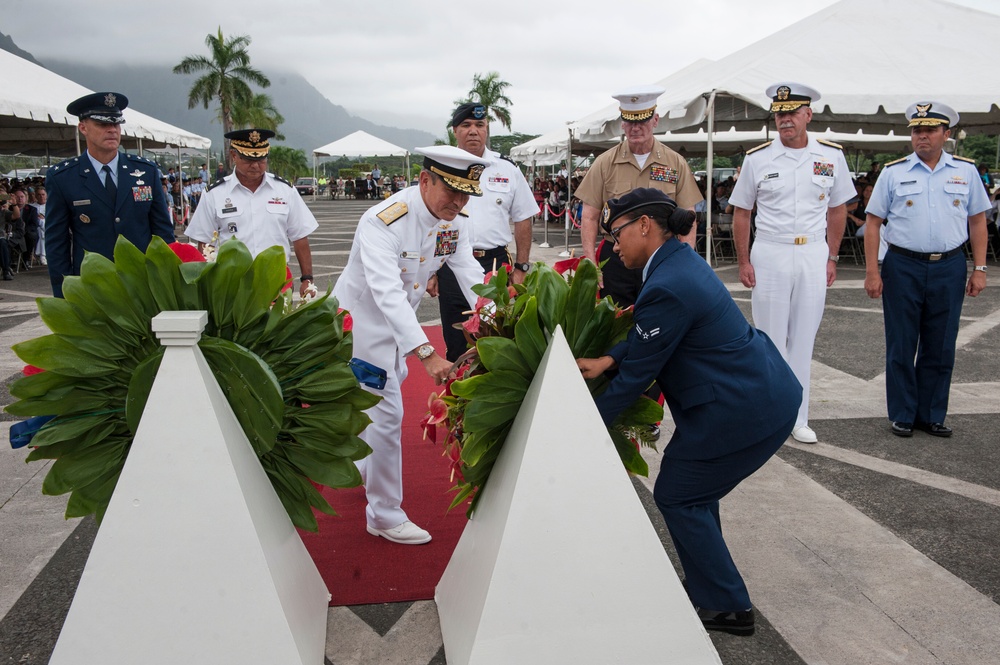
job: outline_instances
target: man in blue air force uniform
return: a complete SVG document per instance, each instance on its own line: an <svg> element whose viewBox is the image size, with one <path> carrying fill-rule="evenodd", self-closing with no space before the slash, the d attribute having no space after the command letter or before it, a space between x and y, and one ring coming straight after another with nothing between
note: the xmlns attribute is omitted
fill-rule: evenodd
<svg viewBox="0 0 1000 665"><path fill-rule="evenodd" d="M173 227L155 163L138 156L120 152L122 113L129 101L121 93L101 92L79 98L68 105L67 112L80 118L79 130L88 145L85 153L54 166L48 173L46 181L47 194L45 235L48 266L54 295L61 298L64 275L79 275L85 251L97 252L111 259L119 234L144 251L155 234L169 243L174 241Z"/></svg>

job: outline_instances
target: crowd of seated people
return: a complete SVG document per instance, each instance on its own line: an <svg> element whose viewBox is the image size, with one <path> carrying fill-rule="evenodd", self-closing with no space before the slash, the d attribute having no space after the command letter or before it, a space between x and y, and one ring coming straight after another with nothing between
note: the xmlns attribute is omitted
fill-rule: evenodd
<svg viewBox="0 0 1000 665"><path fill-rule="evenodd" d="M549 222L563 222L562 217L568 204L570 205L570 214L578 225L581 203L572 193L576 191L582 178L576 174L567 180L567 176L561 174L546 178L535 176L532 187L536 202L543 213L547 205Z"/></svg>
<svg viewBox="0 0 1000 665"><path fill-rule="evenodd" d="M0 178L0 214L2 214L2 234L0 234L0 274L5 281L13 280L15 272L29 268L33 264L44 264L44 235L45 199L44 178L35 177L22 180Z"/></svg>

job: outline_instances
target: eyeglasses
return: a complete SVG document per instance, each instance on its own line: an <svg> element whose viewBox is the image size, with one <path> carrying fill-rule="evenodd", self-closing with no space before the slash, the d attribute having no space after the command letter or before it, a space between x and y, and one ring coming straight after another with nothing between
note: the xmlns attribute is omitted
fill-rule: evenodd
<svg viewBox="0 0 1000 665"><path fill-rule="evenodd" d="M610 231L608 235L612 241L616 244L620 242L620 235L623 229L630 225L635 223L640 220L643 216L640 216Z"/></svg>

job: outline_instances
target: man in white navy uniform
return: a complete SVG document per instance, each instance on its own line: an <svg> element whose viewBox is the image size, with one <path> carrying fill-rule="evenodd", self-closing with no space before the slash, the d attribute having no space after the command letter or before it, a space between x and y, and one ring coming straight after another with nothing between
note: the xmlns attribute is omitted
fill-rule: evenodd
<svg viewBox="0 0 1000 665"><path fill-rule="evenodd" d="M846 203L857 196L841 146L809 136L806 128L812 117L811 102L818 100L821 94L807 86L791 82L772 85L767 90L779 138L748 151L729 202L734 206L734 235L741 283L752 289L752 314L754 325L769 335L803 387L803 396L792 438L805 444L818 441L808 422L810 367L815 339L824 312L826 289L835 282L839 250L846 222ZM757 205L756 232L752 252L749 247L751 210Z"/></svg>
<svg viewBox="0 0 1000 665"><path fill-rule="evenodd" d="M532 217L540 212L530 186L516 165L488 147L489 123L488 110L484 105L470 102L461 105L454 111L451 122L459 148L481 158L487 165L479 181L484 196L471 198L467 207L469 236L474 255L487 273L507 263L512 283L521 283L530 267L529 261L532 238ZM438 292L443 334L447 349L446 358L454 363L468 348L463 331L454 327L468 319L466 298L448 265L443 265L427 288L431 294ZM507 247L512 240L511 223L514 227L513 238L516 244L516 259L512 263Z"/></svg>
<svg viewBox="0 0 1000 665"><path fill-rule="evenodd" d="M245 129L226 133L225 138L230 139L230 160L234 165L234 172L212 184L204 194L186 230L186 236L198 242L200 250L207 244L219 244L234 236L245 244L253 257L268 248L277 245L283 247L287 261L293 248L300 270L300 295L305 296L313 283L311 251L308 236L319 226L315 218L293 186L285 180L267 171L270 138L276 134L266 129Z"/></svg>
<svg viewBox="0 0 1000 665"><path fill-rule="evenodd" d="M953 429L945 425L959 322L965 294L975 298L985 287L987 236L985 211L991 207L973 160L952 156L942 149L959 119L959 114L944 104L929 101L913 104L906 110L914 153L885 165L876 182L866 210L866 291L871 298L882 297L885 327L887 408L893 435L911 437L915 427L935 436L950 437ZM969 239L975 268L966 280L967 267L962 245ZM889 246L879 269L877 261L882 237Z"/></svg>
<svg viewBox="0 0 1000 665"><path fill-rule="evenodd" d="M478 157L451 145L416 149L425 158L417 187L408 187L367 211L360 220L346 267L333 289L341 307L350 311L353 321L354 355L387 371L386 388L372 391L384 399L366 412L373 421L361 435L374 452L358 464L367 489L367 532L401 544L422 544L430 541L432 535L409 520L402 508L402 476L401 429L403 414L401 386L407 375L406 356L415 355L439 384L454 376L452 365L431 346L416 317L416 310L432 276L446 263L451 267L469 308L474 307L477 297L471 287L484 281L483 269L473 256L463 210L470 197L483 195L478 182L486 164Z"/></svg>

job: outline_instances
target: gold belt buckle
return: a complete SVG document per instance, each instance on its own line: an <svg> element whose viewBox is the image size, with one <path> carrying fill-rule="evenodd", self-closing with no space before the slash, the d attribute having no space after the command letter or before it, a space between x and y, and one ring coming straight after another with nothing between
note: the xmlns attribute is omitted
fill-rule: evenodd
<svg viewBox="0 0 1000 665"><path fill-rule="evenodd" d="M476 258L481 258L485 256L487 251L483 250L473 250L473 256Z"/></svg>
<svg viewBox="0 0 1000 665"><path fill-rule="evenodd" d="M807 237L803 236L797 236L794 240L794 244L797 245L802 245L807 244Z"/></svg>
<svg viewBox="0 0 1000 665"><path fill-rule="evenodd" d="M933 253L928 256L929 261L937 261L941 259L942 257L942 253Z"/></svg>

